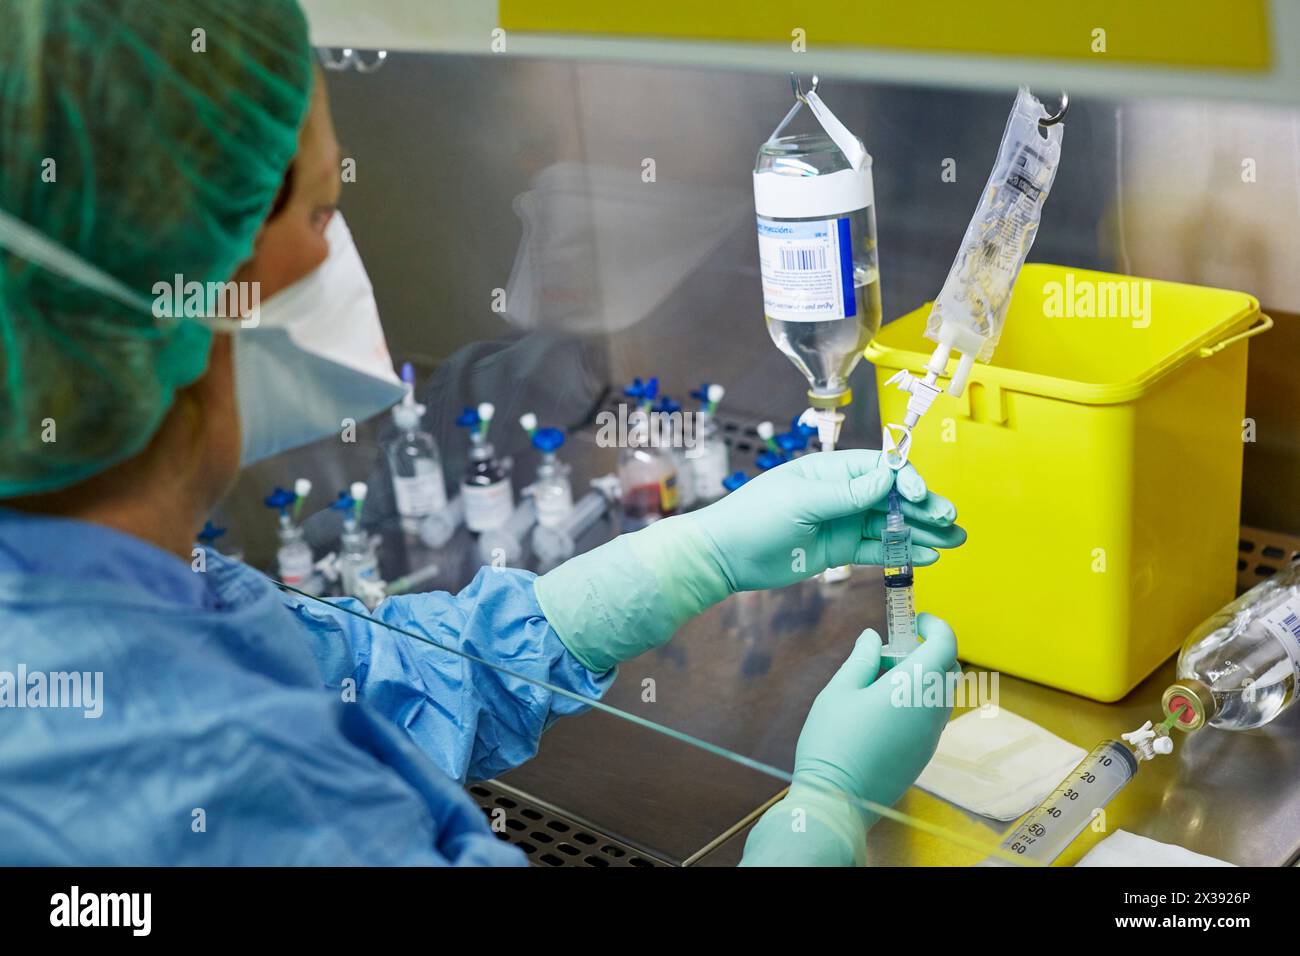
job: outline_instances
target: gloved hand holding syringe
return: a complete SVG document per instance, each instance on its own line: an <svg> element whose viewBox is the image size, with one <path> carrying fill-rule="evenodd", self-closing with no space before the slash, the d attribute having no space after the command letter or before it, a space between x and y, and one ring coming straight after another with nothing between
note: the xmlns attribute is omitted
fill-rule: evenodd
<svg viewBox="0 0 1300 956"><path fill-rule="evenodd" d="M888 381L909 394L904 422L884 425L884 450L895 452L896 468L908 461L914 428L943 389L936 382L946 372L953 350L960 356L946 391L960 397L975 359L988 362L999 339L1014 284L1033 243L1045 203L1059 164L1063 127L1061 123L1069 102L1063 94L1060 112L1051 116L1026 88L1020 89L1009 117L996 162L927 324L926 337L938 343L921 376L902 369Z"/></svg>

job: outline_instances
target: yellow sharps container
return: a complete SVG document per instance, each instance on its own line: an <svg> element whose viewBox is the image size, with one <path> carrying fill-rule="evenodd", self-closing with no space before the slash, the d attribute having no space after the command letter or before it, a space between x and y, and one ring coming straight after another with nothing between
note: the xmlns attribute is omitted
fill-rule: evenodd
<svg viewBox="0 0 1300 956"><path fill-rule="evenodd" d="M931 488L953 500L970 541L916 574L917 609L934 612L954 624L962 660L1103 701L1117 701L1173 653L1194 626L1233 597L1239 524L1248 339L1272 326L1253 297L1243 293L1032 263L1021 271L992 364L976 363L962 397L940 395L915 429L911 458ZM885 383L899 369L921 372L935 345L923 336L930 304L884 326L864 354L876 367L882 422L902 422L908 395Z"/></svg>

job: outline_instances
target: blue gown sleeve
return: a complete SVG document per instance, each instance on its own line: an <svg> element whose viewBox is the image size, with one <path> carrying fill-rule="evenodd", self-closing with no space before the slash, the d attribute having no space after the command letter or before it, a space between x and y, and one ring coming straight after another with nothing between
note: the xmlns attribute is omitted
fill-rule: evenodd
<svg viewBox="0 0 1300 956"><path fill-rule="evenodd" d="M371 613L356 599L337 599L332 606L291 596L286 601L306 626L311 648L327 686L364 700L398 726L446 773L459 781L490 779L521 764L536 753L541 734L557 717L586 711L586 700L599 699L614 680L615 670L594 675L570 654L546 620L534 596L532 572L484 567L461 593L433 592L387 598ZM438 648L389 627L424 636L440 644ZM440 648L458 649L469 658Z"/></svg>

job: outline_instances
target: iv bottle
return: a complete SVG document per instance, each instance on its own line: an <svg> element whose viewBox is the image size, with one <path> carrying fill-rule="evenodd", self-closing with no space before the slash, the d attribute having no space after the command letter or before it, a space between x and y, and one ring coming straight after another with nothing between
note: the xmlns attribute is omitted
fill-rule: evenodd
<svg viewBox="0 0 1300 956"><path fill-rule="evenodd" d="M629 414L628 443L620 452L617 471L622 490L622 506L624 517L634 523L642 522L647 523L675 514L678 506L676 470L671 456L666 449L655 447L652 440L649 413L641 409Z"/></svg>
<svg viewBox="0 0 1300 956"><path fill-rule="evenodd" d="M669 397L664 396L654 410L659 419L661 428L660 433L667 445L666 452L671 458L676 478L677 504L678 510L687 510L697 503L696 487L693 475L693 463L685 446L685 420L681 405Z"/></svg>
<svg viewBox="0 0 1300 956"><path fill-rule="evenodd" d="M340 556L337 563L339 577L343 593L361 600L370 608L375 607L383 597L383 582L380 577L377 551L369 533L362 526L363 509L369 491L365 482L353 482L349 489L340 493L330 509L342 512L343 526L340 538Z"/></svg>
<svg viewBox="0 0 1300 956"><path fill-rule="evenodd" d="M694 498L697 503L709 503L723 496L725 489L723 482L730 473L728 448L713 417L701 415L698 422L694 446L686 450L685 455L690 463L690 476L694 485Z"/></svg>
<svg viewBox="0 0 1300 956"><path fill-rule="evenodd" d="M403 363L402 376L407 385L406 397L391 412L398 432L386 445L385 449L392 478L396 506L403 531L413 534L418 533L425 518L447 506L444 478L438 448L432 436L420 428L425 407L414 400L414 373L410 363Z"/></svg>
<svg viewBox="0 0 1300 956"><path fill-rule="evenodd" d="M568 466L558 460L556 453L565 441L563 432L555 428L537 429L532 438L532 443L542 454L542 460L536 471L536 478L532 486L532 496L536 505L536 523L547 528L562 524L574 506Z"/></svg>
<svg viewBox="0 0 1300 956"><path fill-rule="evenodd" d="M291 524L282 524L277 531L280 543L276 558L278 572L281 582L311 593L315 591L312 586L315 573L312 550L305 540L302 528Z"/></svg>
<svg viewBox="0 0 1300 956"><path fill-rule="evenodd" d="M882 311L870 156L863 149L857 169L831 138L819 133L775 137L761 145L753 172L765 316L770 338L808 379L812 404L830 409L847 403L848 380L869 341L880 328Z"/></svg>
<svg viewBox="0 0 1300 956"><path fill-rule="evenodd" d="M723 438L715 418L716 406L725 393L721 385L705 385L699 392L692 392L692 396L702 399L702 406L696 417L694 440L685 450L684 456L688 464L688 476L692 486L692 501L704 504L711 503L724 495L726 489L723 483L730 473L728 446Z"/></svg>
<svg viewBox="0 0 1300 956"><path fill-rule="evenodd" d="M1185 708L1175 727L1192 731L1206 724L1220 729L1245 730L1265 725L1294 703L1300 671L1300 561L1273 577L1263 581L1206 620L1189 635L1178 657L1177 682L1165 692L1163 703L1167 714Z"/></svg>
<svg viewBox="0 0 1300 956"><path fill-rule="evenodd" d="M302 528L297 522L312 485L309 479L299 478L295 482L292 492L277 486L265 500L265 505L278 511L277 535L280 543L276 558L277 572L282 582L310 594L319 594L323 589L323 584L315 569L311 547L306 542Z"/></svg>
<svg viewBox="0 0 1300 956"><path fill-rule="evenodd" d="M509 519L514 508L510 461L496 457L494 446L486 438L488 427L495 408L489 403L482 403L477 410L467 408L458 421L459 425L471 428L469 458L461 484L461 497L466 529L477 534L501 526Z"/></svg>
<svg viewBox="0 0 1300 956"><path fill-rule="evenodd" d="M638 406L627 415L627 433L619 457L617 472L621 487L623 517L633 528L676 513L679 505L676 467L671 452L671 431L666 437L659 425L662 418L651 418L651 405L658 393L658 378L650 378L645 383L638 379L624 389L624 396L637 400Z"/></svg>
<svg viewBox="0 0 1300 956"><path fill-rule="evenodd" d="M340 537L342 549L340 572L342 587L345 594L361 599L368 603L379 578L378 557L369 535L363 528L345 528Z"/></svg>

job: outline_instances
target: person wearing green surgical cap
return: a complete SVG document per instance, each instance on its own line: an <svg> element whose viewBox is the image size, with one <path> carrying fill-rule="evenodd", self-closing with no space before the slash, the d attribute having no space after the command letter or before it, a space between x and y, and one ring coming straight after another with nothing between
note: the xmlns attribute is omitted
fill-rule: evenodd
<svg viewBox="0 0 1300 956"><path fill-rule="evenodd" d="M0 780L0 864L524 864L524 854L496 838L462 785L501 774L529 758L555 717L581 712L611 685L619 663L667 641L680 623L736 591L782 586L841 563L878 563L886 497L897 486L912 527L916 565L965 540L952 508L909 466L896 472L871 450L812 455L773 469L716 504L621 537L538 578L526 571L484 569L462 592L389 597L371 613L353 599L313 600L193 541L246 462L314 439L345 416L360 421L403 395L386 352L368 279L340 214L340 154L303 14L294 0L0 0ZM792 792L753 831L746 863L861 863L870 803L892 803L928 760L948 712L942 707L893 708L877 681L878 641L868 633L814 706L799 742ZM955 666L956 640L943 622L923 617L916 667L941 673ZM26 699L30 688L3 679L20 665L26 674L79 676L77 702ZM783 815L792 808L813 822L794 833Z"/></svg>

